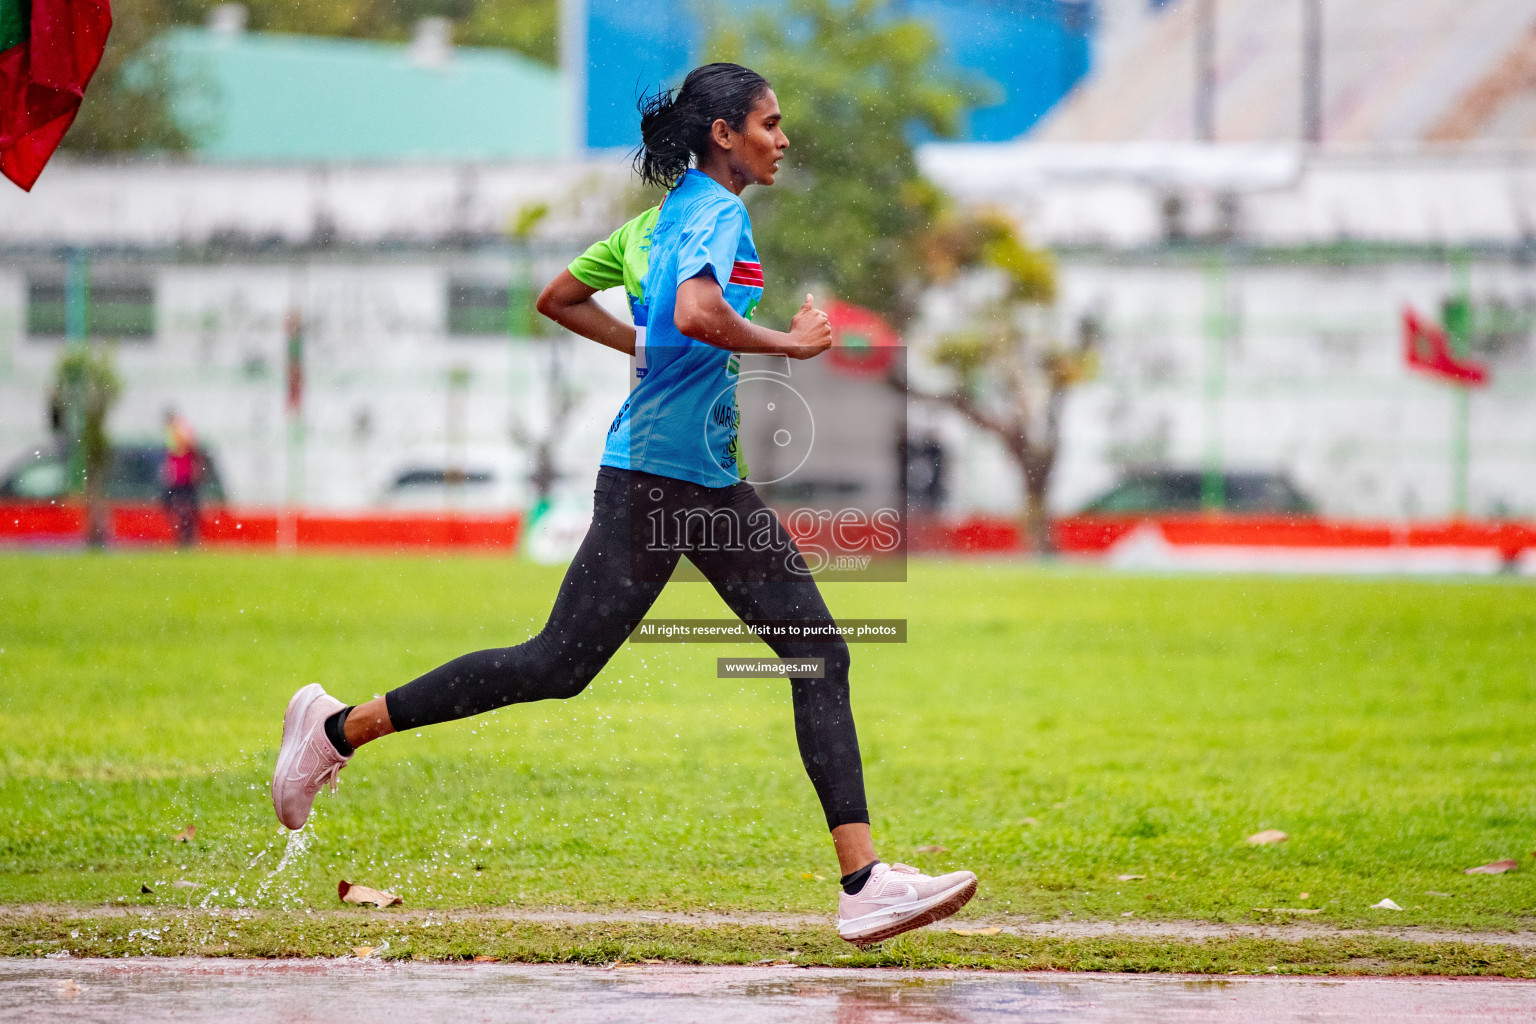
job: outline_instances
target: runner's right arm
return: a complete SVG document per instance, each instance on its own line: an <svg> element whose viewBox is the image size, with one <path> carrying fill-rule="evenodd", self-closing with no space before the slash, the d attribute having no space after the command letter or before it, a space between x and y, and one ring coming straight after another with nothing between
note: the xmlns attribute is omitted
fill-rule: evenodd
<svg viewBox="0 0 1536 1024"><path fill-rule="evenodd" d="M538 298L537 307L540 313L572 332L629 355L635 353L635 327L620 321L593 299L598 289L577 279L569 270L565 270L545 287Z"/></svg>
<svg viewBox="0 0 1536 1024"><path fill-rule="evenodd" d="M625 285L626 249L640 240L635 234L648 231L646 225L654 222L654 209L618 227L608 238L593 243L541 292L537 305L539 312L572 332L631 356L635 354L635 327L621 321L592 299L598 291Z"/></svg>

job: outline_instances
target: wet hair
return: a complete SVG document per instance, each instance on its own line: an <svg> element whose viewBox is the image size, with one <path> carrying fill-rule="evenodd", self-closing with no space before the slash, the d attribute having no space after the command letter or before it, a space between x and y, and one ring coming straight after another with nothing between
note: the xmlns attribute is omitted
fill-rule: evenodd
<svg viewBox="0 0 1536 1024"><path fill-rule="evenodd" d="M708 151L712 124L721 118L734 130L740 130L753 107L770 87L768 81L754 71L733 63L714 63L691 70L680 88L663 90L639 100L642 142L633 164L644 183L669 190L689 167L691 162L702 159Z"/></svg>

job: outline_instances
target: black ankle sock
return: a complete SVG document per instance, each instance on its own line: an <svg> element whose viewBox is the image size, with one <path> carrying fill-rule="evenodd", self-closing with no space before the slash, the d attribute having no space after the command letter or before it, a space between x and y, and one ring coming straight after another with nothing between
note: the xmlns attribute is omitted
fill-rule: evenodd
<svg viewBox="0 0 1536 1024"><path fill-rule="evenodd" d="M854 872L844 876L840 880L844 892L850 895L855 895L861 891L871 874L874 867L881 862L877 860Z"/></svg>
<svg viewBox="0 0 1536 1024"><path fill-rule="evenodd" d="M327 737L338 752L344 757L351 757L356 749L346 741L344 729L346 720L353 707L348 706L328 717L324 723L324 730Z"/></svg>

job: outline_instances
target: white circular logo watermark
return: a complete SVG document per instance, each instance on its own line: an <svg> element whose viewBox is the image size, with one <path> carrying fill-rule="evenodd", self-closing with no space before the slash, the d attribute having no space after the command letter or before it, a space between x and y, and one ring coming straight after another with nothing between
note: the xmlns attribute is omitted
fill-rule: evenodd
<svg viewBox="0 0 1536 1024"><path fill-rule="evenodd" d="M769 485L788 479L803 467L810 456L815 443L815 420L809 403L799 392L779 375L770 373L747 373L716 395L704 424L705 443L708 450L712 430L718 430L730 416L737 431L736 458L741 458L741 424L745 422L768 433L772 443L747 462L747 473L738 477L754 485Z"/></svg>

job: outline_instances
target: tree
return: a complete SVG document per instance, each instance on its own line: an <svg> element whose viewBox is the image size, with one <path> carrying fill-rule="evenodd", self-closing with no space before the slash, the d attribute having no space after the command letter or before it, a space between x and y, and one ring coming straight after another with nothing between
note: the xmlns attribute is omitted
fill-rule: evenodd
<svg viewBox="0 0 1536 1024"><path fill-rule="evenodd" d="M479 0L461 25L455 36L464 45L495 46L516 50L550 65L556 64L558 59L559 8L557 0Z"/></svg>
<svg viewBox="0 0 1536 1024"><path fill-rule="evenodd" d="M86 92L77 117L60 148L78 153L102 154L132 152L180 152L194 147L199 127L181 122L172 108L177 83L166 54L154 42L171 23L171 12L161 0L114 0L113 9L114 23L99 67Z"/></svg>
<svg viewBox="0 0 1536 1024"><path fill-rule="evenodd" d="M965 326L942 337L930 350L913 353L946 370L953 386L935 390L921 389L899 368L889 382L912 397L953 409L973 425L997 437L1022 472L1026 529L1037 552L1052 549L1045 498L1059 448L1060 414L1068 388L1092 372L1097 321L1084 320L1073 343L1064 346L1053 333L1051 309L1056 293L1055 267L1048 253L1027 246L1016 227L1002 214L957 212L948 198L918 171L912 139L923 132L941 138L958 133L965 111L987 91L985 84L964 81L942 70L938 41L923 23L893 15L884 0L792 0L783 13L761 13L743 33L715 32L711 56L745 62L769 78L779 98L791 144L779 185L748 195L756 238L765 266L786 285L772 289L763 306L770 317L786 322L808 285L823 285L839 298L880 311L899 329L911 327L922 290L966 277L991 281L991 296L975 306Z"/></svg>
<svg viewBox="0 0 1536 1024"><path fill-rule="evenodd" d="M410 37L418 20L427 17L443 17L455 22L454 39L458 44L509 48L551 65L557 61L558 0L323 0L319 3L295 4L288 0L243 0L249 15L249 27L254 30L318 35L403 40ZM173 20L179 24L202 24L211 8L228 0L170 0Z"/></svg>
<svg viewBox="0 0 1536 1024"><path fill-rule="evenodd" d="M1022 473L1025 527L1033 550L1044 553L1054 551L1046 498L1060 446L1060 417L1068 389L1095 374L1100 327L1097 317L1089 313L1078 322L1072 343L1062 344L1053 321L1056 286L1055 264L1048 253L1025 245L1013 223L1001 213L984 212L946 214L923 245L930 279L941 284L968 275L989 294L974 305L967 324L942 336L927 355L952 378L950 388L922 391L900 376L891 382L916 398L951 408L972 424L997 438Z"/></svg>
<svg viewBox="0 0 1536 1024"><path fill-rule="evenodd" d="M67 453L69 492L84 495L86 514L86 541L93 547L104 546L108 533L106 495L107 478L111 463L111 448L106 429L107 417L122 388L106 350L75 343L70 346L60 360L49 396L50 419Z"/></svg>
<svg viewBox="0 0 1536 1024"><path fill-rule="evenodd" d="M61 146L64 150L93 155L138 152L183 152L193 149L210 125L194 123L176 109L175 94L202 87L173 65L157 40L172 25L204 24L211 8L228 0L114 0L114 23L100 67L93 79L76 120ZM559 0L326 0L313 4L294 4L286 0L245 0L253 30L400 40L409 39L419 18L439 15L456 22L455 39L460 44L509 48L550 64L556 61Z"/></svg>
<svg viewBox="0 0 1536 1024"><path fill-rule="evenodd" d="M787 324L808 284L823 285L840 298L881 311L901 326L915 309L923 262L914 245L930 229L939 205L939 193L918 172L911 139L917 131L948 138L958 133L965 110L976 94L961 80L941 70L938 40L922 21L892 16L885 0L791 0L783 9L759 12L741 33L717 28L708 46L711 59L736 60L762 73L776 89L791 143L777 185L748 195L756 242L764 263L783 286L770 289L761 311L771 320Z"/></svg>
<svg viewBox="0 0 1536 1024"><path fill-rule="evenodd" d="M529 526L548 510L553 498L555 485L565 475L559 468L556 458L556 448L567 436L569 420L582 398L577 385L572 381L567 362L570 357L570 334L551 336L540 340L541 356L544 361L542 383L546 405L544 422L541 429L535 429L527 418L515 416L510 426L510 435L514 443L527 450L532 464L528 478L534 490L534 506L528 518Z"/></svg>

